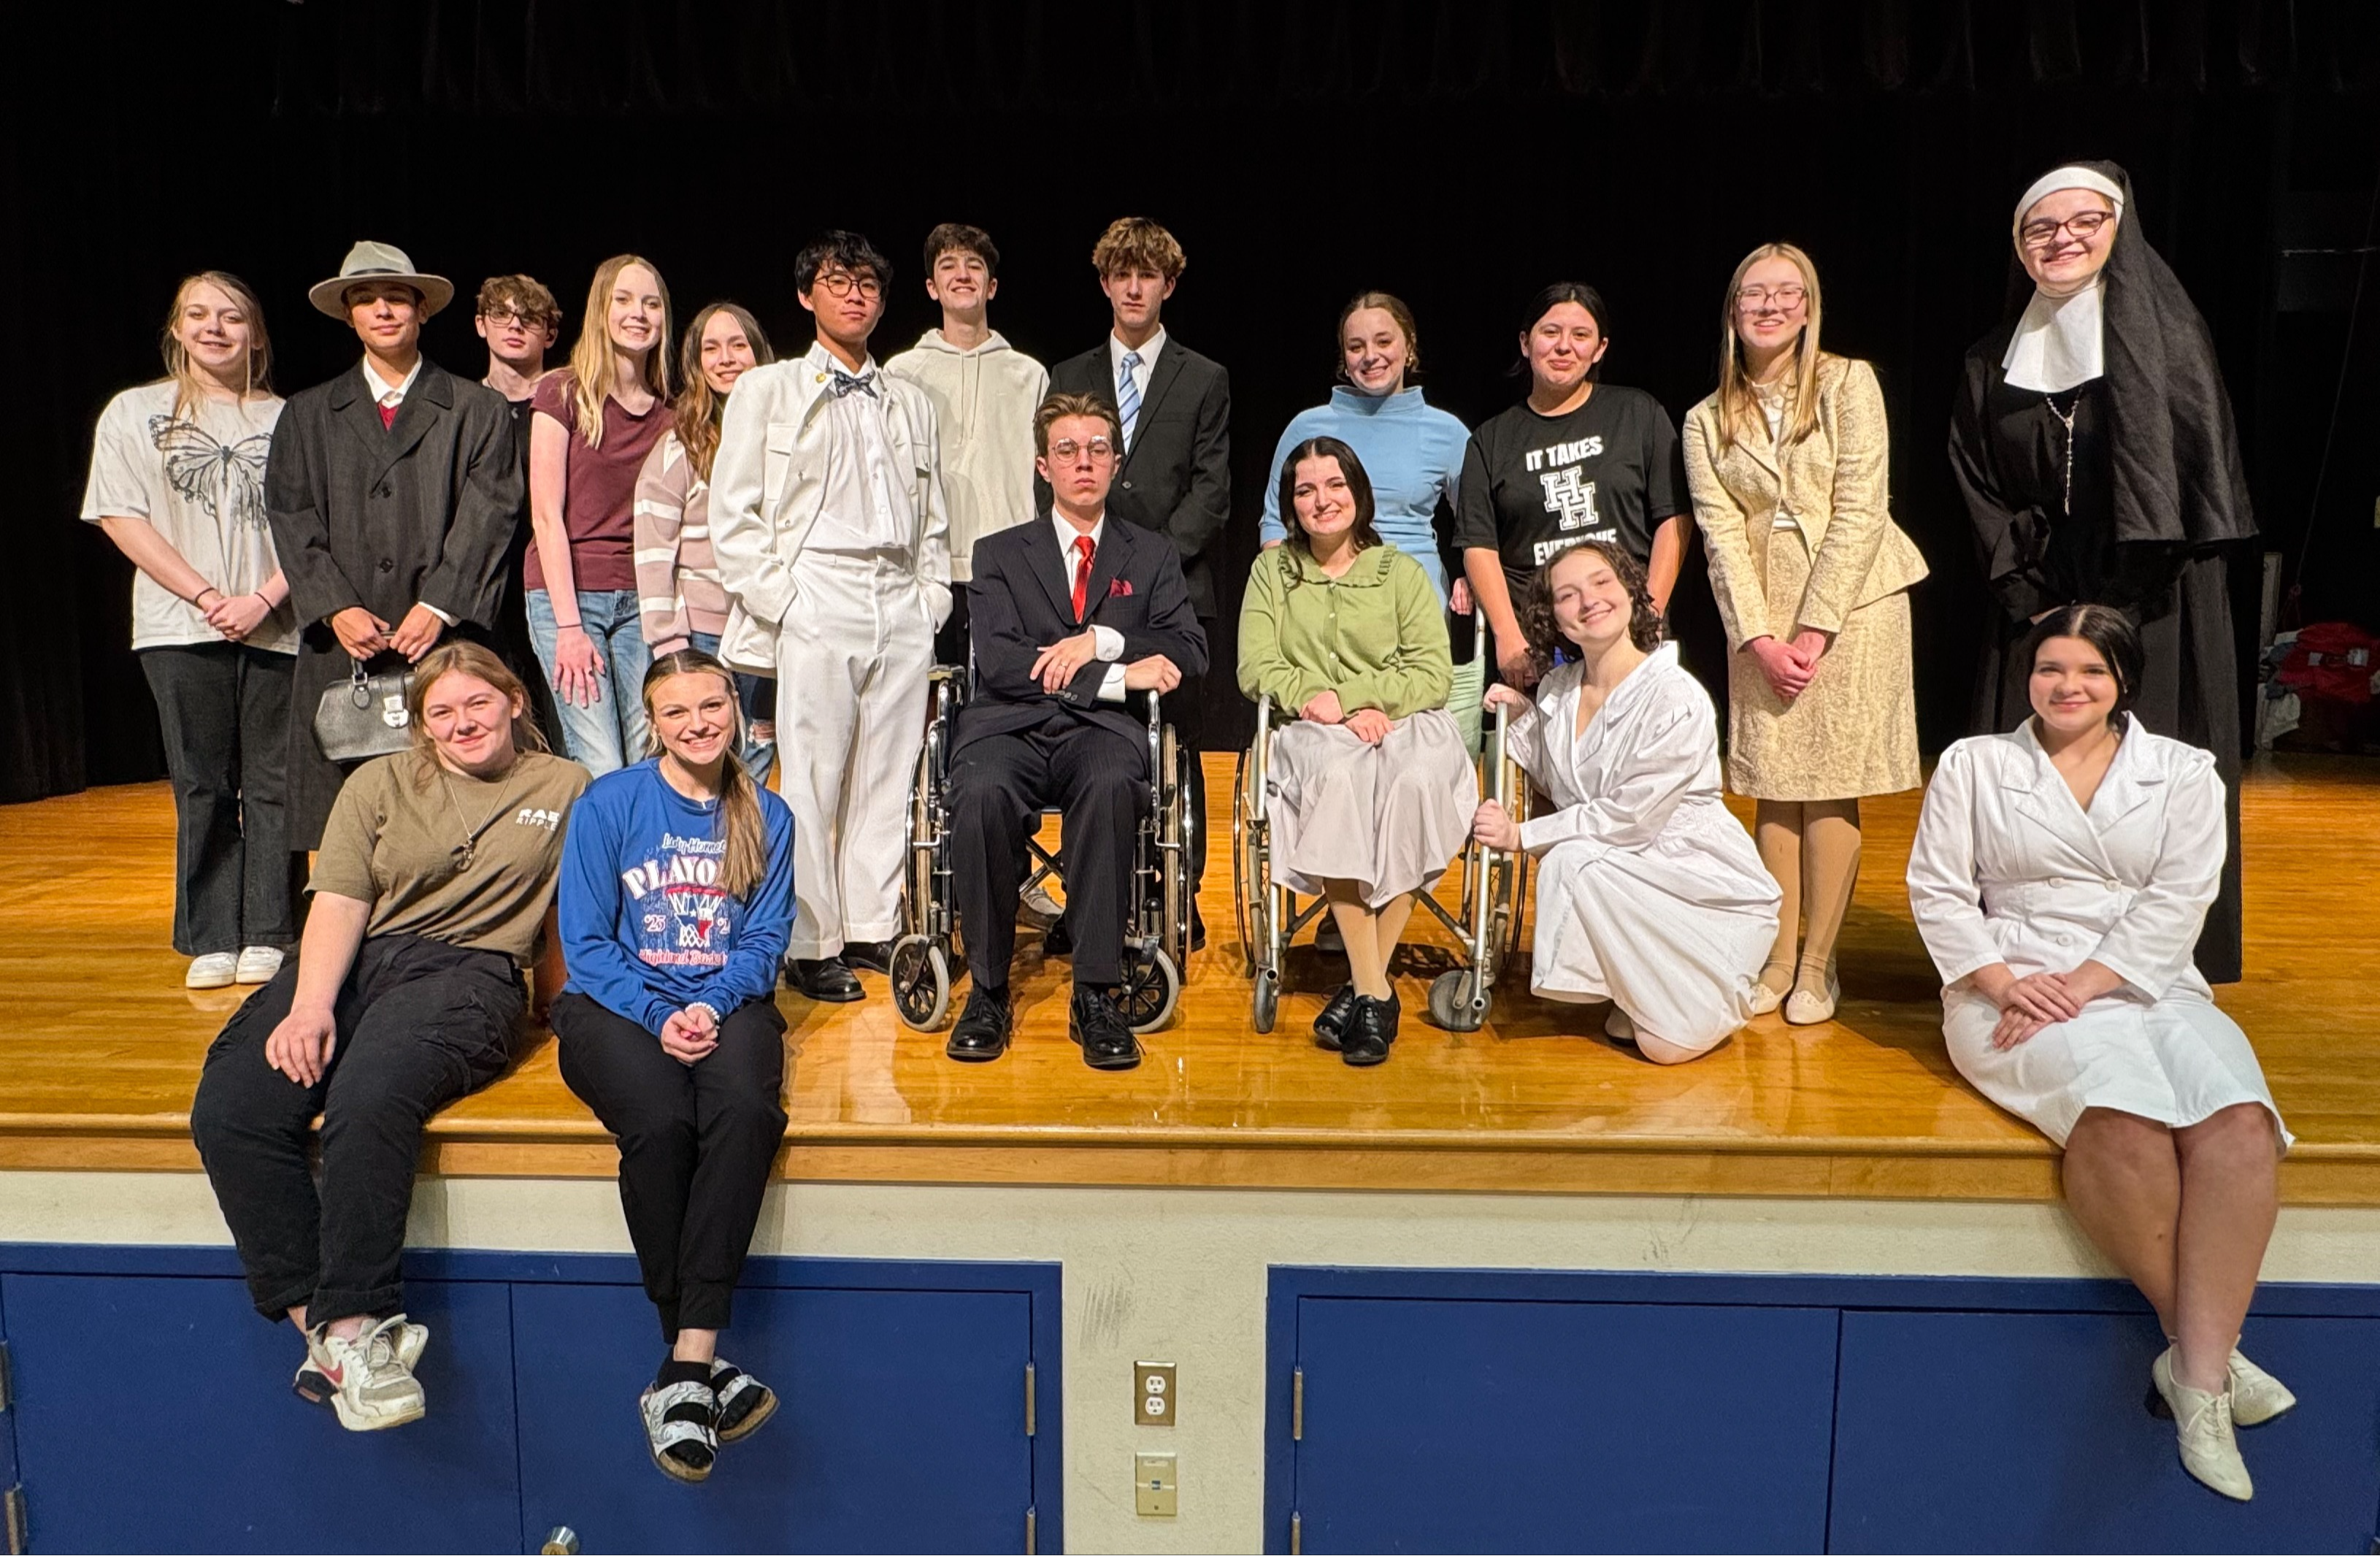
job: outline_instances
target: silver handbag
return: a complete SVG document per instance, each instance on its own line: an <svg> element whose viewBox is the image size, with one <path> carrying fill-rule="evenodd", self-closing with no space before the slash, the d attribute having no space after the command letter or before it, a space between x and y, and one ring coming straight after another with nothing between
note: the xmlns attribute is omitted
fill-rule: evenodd
<svg viewBox="0 0 2380 1556"><path fill-rule="evenodd" d="M323 688L311 724L317 744L324 759L338 763L357 762L406 750L411 746L407 696L412 680L411 670L392 670L368 675L361 661L353 661L350 679Z"/></svg>

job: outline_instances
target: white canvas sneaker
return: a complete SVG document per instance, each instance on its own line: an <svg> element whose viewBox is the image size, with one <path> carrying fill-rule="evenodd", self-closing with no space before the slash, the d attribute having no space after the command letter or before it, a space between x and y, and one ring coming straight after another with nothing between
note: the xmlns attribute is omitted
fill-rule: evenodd
<svg viewBox="0 0 2380 1556"><path fill-rule="evenodd" d="M350 1340L330 1334L326 1326L316 1328L308 1337L311 1365L332 1387L331 1402L343 1427L353 1431L382 1430L420 1419L426 1413L426 1394L397 1351L405 1322L401 1314L380 1320Z"/></svg>
<svg viewBox="0 0 2380 1556"><path fill-rule="evenodd" d="M229 987L235 982L239 958L231 952L207 954L195 957L186 971L185 987L193 990L205 990Z"/></svg>
<svg viewBox="0 0 2380 1556"><path fill-rule="evenodd" d="M241 985L267 984L279 972L286 956L283 948L259 945L245 948L239 954L237 961L234 981Z"/></svg>

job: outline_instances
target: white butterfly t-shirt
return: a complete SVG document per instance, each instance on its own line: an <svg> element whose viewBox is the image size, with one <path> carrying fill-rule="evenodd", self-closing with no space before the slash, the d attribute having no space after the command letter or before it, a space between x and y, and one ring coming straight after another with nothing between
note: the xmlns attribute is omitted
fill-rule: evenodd
<svg viewBox="0 0 2380 1556"><path fill-rule="evenodd" d="M272 434L285 404L279 397L254 398L238 407L210 399L175 415L176 384L167 380L125 391L110 401L98 422L82 518L94 523L103 517L140 518L153 527L200 576L229 596L255 592L279 567L265 512L263 483ZM133 649L225 641L203 614L136 568L133 596ZM248 639L250 647L294 654L299 645L294 612L285 600Z"/></svg>

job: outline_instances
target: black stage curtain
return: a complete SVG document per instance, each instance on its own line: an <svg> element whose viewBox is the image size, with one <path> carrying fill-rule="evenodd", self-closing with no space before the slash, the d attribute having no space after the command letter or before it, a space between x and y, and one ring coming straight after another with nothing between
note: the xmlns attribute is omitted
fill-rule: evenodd
<svg viewBox="0 0 2380 1556"><path fill-rule="evenodd" d="M0 203L16 228L0 259L18 344L1 416L18 471L11 607L0 610L0 799L21 800L163 772L152 708L128 644L128 566L77 516L93 419L111 393L156 372L155 334L179 274L212 266L243 274L265 299L285 393L349 367L355 342L302 298L358 237L395 241L469 295L484 274L526 270L552 285L574 321L594 264L623 249L656 260L684 316L722 296L751 305L783 347L808 338L788 276L795 248L830 225L870 233L899 271L881 344L889 355L937 321L915 268L926 228L951 218L988 226L1003 249L996 326L1047 361L1095 344L1106 323L1087 253L1110 217L1139 212L1168 223L1192 258L1167 324L1233 372L1235 506L1226 572L1251 557L1270 448L1288 416L1329 391L1337 307L1357 288L1387 286L1415 305L1431 398L1475 423L1521 392L1507 371L1526 297L1556 277L1594 282L1614 306L1608 379L1650 389L1678 417L1712 384L1720 294L1736 259L1759 240L1797 240L1823 268L1828 344L1876 361L1893 413L1896 510L1936 567L1917 601L1921 710L1929 747L1960 734L1982 596L1941 450L1961 353L1998 318L2007 294L2009 203L2054 158L2107 155L2131 168L2143 220L2211 321L2239 409L2259 513L2274 545L2300 548L2336 389L2347 387L2323 501L2353 517L2374 491L2374 374L2341 371L2350 286L2290 286L2283 218L2319 234L2326 200L2362 223L2374 179L2380 10L2364 0L1601 0L1563 5L1354 0L1311 5L1043 0L1015 6L403 0L375 6L252 4L50 9L60 42L21 50L0 122ZM1690 660L1716 685L1724 644L1693 571L1677 612ZM463 304L430 324L430 354L475 376L484 361ZM2307 582L2372 572L2359 517ZM1214 682L1218 732L1245 729L1223 644ZM2331 614L2371 614L2358 589Z"/></svg>

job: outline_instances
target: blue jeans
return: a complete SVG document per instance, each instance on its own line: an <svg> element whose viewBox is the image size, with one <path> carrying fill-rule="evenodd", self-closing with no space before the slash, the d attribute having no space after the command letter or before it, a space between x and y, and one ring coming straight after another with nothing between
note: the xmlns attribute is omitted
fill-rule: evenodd
<svg viewBox="0 0 2380 1556"><path fill-rule="evenodd" d="M554 699L563 727L567 755L597 777L644 759L649 731L643 709L642 681L651 658L642 637L638 594L632 590L578 592L578 617L603 667L594 704L579 706L564 699L557 685ZM526 602L531 639L550 686L553 686L558 630L548 590L528 590Z"/></svg>
<svg viewBox="0 0 2380 1556"><path fill-rule="evenodd" d="M776 715L776 686L773 678L737 671L735 675L745 735L737 754L756 786L765 787L774 766L776 748L772 733ZM716 657L721 642L720 636L697 632L687 635L691 647ZM754 738L755 726L765 726L772 732L770 739Z"/></svg>

